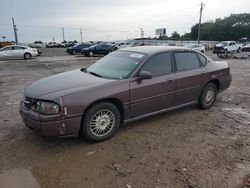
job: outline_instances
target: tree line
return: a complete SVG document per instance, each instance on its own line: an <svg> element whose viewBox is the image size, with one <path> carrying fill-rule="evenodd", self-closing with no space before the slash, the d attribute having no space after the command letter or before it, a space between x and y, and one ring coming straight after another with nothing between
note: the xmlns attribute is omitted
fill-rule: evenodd
<svg viewBox="0 0 250 188"><path fill-rule="evenodd" d="M245 37L249 39L250 41L250 14L246 13L242 13L244 14L232 14L229 16L222 19L220 18L216 19L213 21L208 21L201 24L201 28L200 37L201 40L222 41L227 40L233 40L237 41L241 38ZM191 32L189 33L185 33L184 35L180 35L177 31L174 31L171 36L161 36L157 39L162 40L197 40L198 30L198 23L191 27Z"/></svg>

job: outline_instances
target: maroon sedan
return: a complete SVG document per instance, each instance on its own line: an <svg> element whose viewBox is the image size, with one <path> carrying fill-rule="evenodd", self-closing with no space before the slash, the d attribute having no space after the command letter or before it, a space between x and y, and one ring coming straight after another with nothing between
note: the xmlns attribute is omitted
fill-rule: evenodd
<svg viewBox="0 0 250 188"><path fill-rule="evenodd" d="M199 52L188 49L176 47L161 47L146 46L127 48L114 52L106 56L87 68L75 70L51 76L35 82L26 89L20 107L20 112L24 122L28 127L39 132L43 135L50 136L83 136L87 141L98 142L112 137L122 124L159 113L175 109L192 104L197 104L200 108L205 109L210 108L213 104L218 93L228 88L231 82L231 78L229 66L226 62L215 62Z"/></svg>

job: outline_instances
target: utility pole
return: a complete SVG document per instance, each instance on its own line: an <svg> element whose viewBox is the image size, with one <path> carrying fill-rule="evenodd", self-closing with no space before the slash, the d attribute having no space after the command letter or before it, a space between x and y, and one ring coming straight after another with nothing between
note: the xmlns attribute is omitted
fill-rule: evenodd
<svg viewBox="0 0 250 188"><path fill-rule="evenodd" d="M18 44L18 41L17 30L14 20L13 16L12 19L12 20L14 32L15 39L15 43Z"/></svg>
<svg viewBox="0 0 250 188"><path fill-rule="evenodd" d="M82 35L82 28L80 28L80 31L81 43L83 42Z"/></svg>
<svg viewBox="0 0 250 188"><path fill-rule="evenodd" d="M199 22L198 29L198 37L197 41L198 39L198 45L200 42L200 32L201 22L203 7L206 5L202 3L204 2L201 3L200 12Z"/></svg>
<svg viewBox="0 0 250 188"><path fill-rule="evenodd" d="M63 26L62 28L63 39L63 43L65 41L64 28Z"/></svg>
<svg viewBox="0 0 250 188"><path fill-rule="evenodd" d="M144 32L143 28L140 28L141 36L141 38L144 38Z"/></svg>

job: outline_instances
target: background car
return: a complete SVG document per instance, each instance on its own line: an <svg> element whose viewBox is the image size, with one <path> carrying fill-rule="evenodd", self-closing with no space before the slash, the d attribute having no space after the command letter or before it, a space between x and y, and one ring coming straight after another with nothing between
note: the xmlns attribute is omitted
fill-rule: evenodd
<svg viewBox="0 0 250 188"><path fill-rule="evenodd" d="M49 42L46 46L46 48L51 48L60 47L58 46L60 45L55 42Z"/></svg>
<svg viewBox="0 0 250 188"><path fill-rule="evenodd" d="M12 46L7 46L0 49L0 59L13 58L17 58L32 59L30 58L38 55L38 50L36 48L32 48L24 46L18 45L10 45Z"/></svg>
<svg viewBox="0 0 250 188"><path fill-rule="evenodd" d="M126 48L127 47L131 47L135 46L135 42L122 42L120 43L116 46L118 50L119 49Z"/></svg>
<svg viewBox="0 0 250 188"><path fill-rule="evenodd" d="M246 45L242 47L242 53L244 56L249 58L250 56L250 43L248 44L246 44Z"/></svg>
<svg viewBox="0 0 250 188"><path fill-rule="evenodd" d="M29 47L34 48L40 48L44 47L44 45L42 41L36 41L33 43L29 44Z"/></svg>
<svg viewBox="0 0 250 188"><path fill-rule="evenodd" d="M75 55L78 53L81 53L81 50L84 48L88 48L93 44L87 43L79 43L81 44L77 44L72 47L68 47L66 50L67 53Z"/></svg>
<svg viewBox="0 0 250 188"><path fill-rule="evenodd" d="M71 47L79 43L75 40L73 41L68 41L65 45L65 47Z"/></svg>
<svg viewBox="0 0 250 188"><path fill-rule="evenodd" d="M205 46L204 46L200 44L188 44L183 47L188 48L201 52L202 53L205 53Z"/></svg>
<svg viewBox="0 0 250 188"><path fill-rule="evenodd" d="M97 45L93 45L88 48L83 48L81 51L82 54L86 56L93 56L95 54L99 54L106 55L113 51L113 47L111 45L107 44L95 44Z"/></svg>

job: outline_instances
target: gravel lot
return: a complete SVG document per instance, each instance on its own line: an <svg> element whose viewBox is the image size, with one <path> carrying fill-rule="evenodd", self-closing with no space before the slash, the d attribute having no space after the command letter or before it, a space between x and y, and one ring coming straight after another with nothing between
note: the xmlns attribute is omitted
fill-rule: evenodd
<svg viewBox="0 0 250 188"><path fill-rule="evenodd" d="M171 187L175 188L188 187L199 187L220 188L243 187L243 180L250 172L250 59L226 59L230 65L233 78L230 88L219 95L214 106L208 110L199 110L196 106L192 106L159 115L132 123L122 127L120 131L110 140L97 144L89 144L78 138L69 138L65 139L41 137L25 127L19 114L19 103L22 98L24 89L34 81L53 74L86 66L96 61L100 57L88 58L81 56L71 56L66 54L64 49L42 49L43 55L28 61L19 60L0 61L0 93L1 97L0 108L0 187L45 187L95 187L116 187L154 187ZM218 59L215 55L208 54L213 60Z"/></svg>

